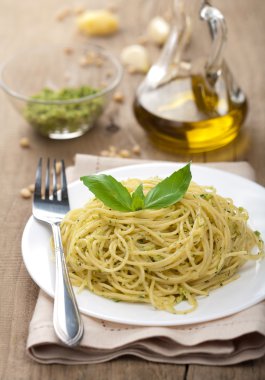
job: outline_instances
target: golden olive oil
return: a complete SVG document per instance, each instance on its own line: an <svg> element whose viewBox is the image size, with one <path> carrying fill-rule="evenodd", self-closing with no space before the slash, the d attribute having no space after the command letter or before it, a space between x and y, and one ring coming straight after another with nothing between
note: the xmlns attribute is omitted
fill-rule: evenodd
<svg viewBox="0 0 265 380"><path fill-rule="evenodd" d="M159 148L176 153L181 152L199 153L219 148L231 142L237 135L247 113L247 103L244 96L240 90L229 89L226 82L221 78L215 85L214 90L208 85L203 77L198 75L175 79L153 90L143 91L139 93L134 103L134 110L136 118L142 127L148 132L151 139Z"/></svg>

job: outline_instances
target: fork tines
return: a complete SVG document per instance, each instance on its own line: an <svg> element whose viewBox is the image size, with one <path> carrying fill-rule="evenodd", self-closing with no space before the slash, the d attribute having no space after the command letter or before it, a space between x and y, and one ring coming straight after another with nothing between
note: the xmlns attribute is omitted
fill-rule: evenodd
<svg viewBox="0 0 265 380"><path fill-rule="evenodd" d="M67 183L66 179L65 168L64 160L58 160L54 159L51 166L50 158L47 159L46 167L43 171L43 160L44 159L40 158L37 169L35 185L34 198L43 199L49 199L61 201L68 201ZM45 181L42 179L45 178Z"/></svg>

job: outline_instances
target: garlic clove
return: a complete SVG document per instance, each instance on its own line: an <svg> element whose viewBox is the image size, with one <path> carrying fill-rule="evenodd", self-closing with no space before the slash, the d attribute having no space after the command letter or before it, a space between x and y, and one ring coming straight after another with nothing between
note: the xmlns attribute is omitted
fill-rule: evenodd
<svg viewBox="0 0 265 380"><path fill-rule="evenodd" d="M150 61L148 53L145 47L144 47L140 45L136 44L134 45L130 45L124 48L121 53L121 59L122 63L128 66L133 69L134 69L134 71L146 73L148 70L150 66Z"/></svg>
<svg viewBox="0 0 265 380"><path fill-rule="evenodd" d="M168 37L170 29L170 27L168 23L161 17L154 17L150 22L148 26L148 30L147 31L149 39L159 45L163 45L166 41Z"/></svg>

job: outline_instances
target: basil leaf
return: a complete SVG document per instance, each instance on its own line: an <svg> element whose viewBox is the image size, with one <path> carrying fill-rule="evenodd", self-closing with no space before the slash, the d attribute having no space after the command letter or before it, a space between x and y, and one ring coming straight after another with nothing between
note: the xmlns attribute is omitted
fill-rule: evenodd
<svg viewBox="0 0 265 380"><path fill-rule="evenodd" d="M80 179L98 199L102 201L104 204L112 209L120 211L132 211L131 206L132 201L131 196L129 192L126 187L125 187L113 177L109 175L100 174L100 175L83 176Z"/></svg>
<svg viewBox="0 0 265 380"><path fill-rule="evenodd" d="M192 177L190 170L190 163L185 166L160 182L152 189L147 193L145 200L145 208L154 209L158 209L166 207L171 205L177 202L183 197L187 190L189 186Z"/></svg>
<svg viewBox="0 0 265 380"><path fill-rule="evenodd" d="M190 163L185 166L160 182L152 189L148 193L146 197L144 196L142 183L140 184L131 196L127 188L110 175L98 175L84 176L80 178L90 191L107 206L115 210L128 212L143 209L160 209L172 205L181 199L187 191L191 180Z"/></svg>
<svg viewBox="0 0 265 380"><path fill-rule="evenodd" d="M137 188L132 194L132 203L131 205L132 211L136 211L144 208L145 202L145 197L143 191L143 186L141 183Z"/></svg>

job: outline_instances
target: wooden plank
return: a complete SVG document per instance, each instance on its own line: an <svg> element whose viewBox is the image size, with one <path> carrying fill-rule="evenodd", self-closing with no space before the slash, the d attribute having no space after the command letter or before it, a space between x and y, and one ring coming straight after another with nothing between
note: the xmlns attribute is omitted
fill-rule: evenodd
<svg viewBox="0 0 265 380"><path fill-rule="evenodd" d="M195 365L189 366L187 373L186 380L232 380L230 379L237 380L264 380L265 367L265 363L264 358L256 361L253 361L242 364L230 366L223 367L219 367L213 366L214 367L206 366L201 366Z"/></svg>

